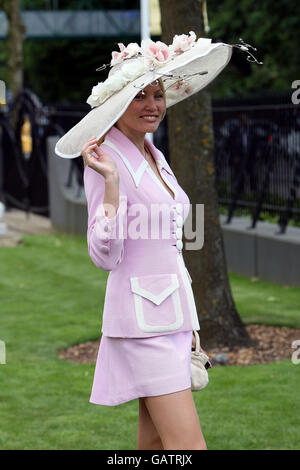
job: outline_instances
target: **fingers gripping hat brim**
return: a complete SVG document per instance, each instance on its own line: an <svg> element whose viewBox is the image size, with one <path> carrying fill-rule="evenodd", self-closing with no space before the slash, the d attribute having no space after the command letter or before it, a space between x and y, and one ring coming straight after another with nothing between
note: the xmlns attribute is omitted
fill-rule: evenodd
<svg viewBox="0 0 300 470"><path fill-rule="evenodd" d="M124 113L138 92L158 78L162 78L165 90L167 108L189 97L204 88L220 73L230 60L232 52L232 47L223 43L217 43L213 44L207 42L198 44L190 50L174 58L167 63L159 67L153 72L148 71L111 96L100 105L94 108L58 141L55 148L56 154L63 158L72 159L80 156L83 146L93 135L99 140L118 120ZM175 78L179 75L186 74L188 78L182 82ZM169 72L173 72L173 77L166 77ZM199 75L200 72L208 72L203 75Z"/></svg>

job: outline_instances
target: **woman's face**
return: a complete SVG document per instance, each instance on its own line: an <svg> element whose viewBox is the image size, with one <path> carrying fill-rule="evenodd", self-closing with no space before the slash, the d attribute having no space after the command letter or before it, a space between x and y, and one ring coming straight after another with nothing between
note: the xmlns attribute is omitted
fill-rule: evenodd
<svg viewBox="0 0 300 470"><path fill-rule="evenodd" d="M138 93L129 106L126 111L116 124L122 128L131 131L146 133L152 133L156 131L162 119L166 107L162 91L159 82L157 85L153 86L155 82L152 83Z"/></svg>

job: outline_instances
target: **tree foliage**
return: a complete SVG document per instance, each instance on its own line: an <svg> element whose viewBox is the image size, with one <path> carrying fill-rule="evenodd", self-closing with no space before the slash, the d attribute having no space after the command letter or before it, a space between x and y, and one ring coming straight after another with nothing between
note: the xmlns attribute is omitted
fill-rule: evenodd
<svg viewBox="0 0 300 470"><path fill-rule="evenodd" d="M231 44L237 44L240 37L246 42L257 48L255 55L259 61L263 60L264 64L260 66L245 61L244 53L235 50L230 65L225 76L216 80L217 95L222 96L241 94L241 95L259 91L271 92L287 91L291 86L291 82L300 77L300 64L298 58L298 45L300 41L300 15L297 15L298 5L297 0L279 0L275 2L271 0L263 0L258 3L251 0L242 0L238 2L234 0L208 0L208 16L211 29L209 37Z"/></svg>

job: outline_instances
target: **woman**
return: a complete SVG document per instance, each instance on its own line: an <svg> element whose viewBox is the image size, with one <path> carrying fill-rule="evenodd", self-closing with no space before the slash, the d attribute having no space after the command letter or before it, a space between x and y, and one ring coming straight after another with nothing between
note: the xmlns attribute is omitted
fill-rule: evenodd
<svg viewBox="0 0 300 470"><path fill-rule="evenodd" d="M119 43L120 52L113 51L108 78L94 87L87 101L93 109L77 124L57 142L55 150L61 158L75 158L82 155L85 163L84 181L88 207L88 251L93 262L101 269L109 271L104 304L101 339L90 402L111 406L139 398L139 421L137 439L137 449L207 449L206 443L202 433L191 390L190 364L193 330L200 329L190 278L182 254L182 240L183 226L190 209L189 198L178 183L176 177L164 156L145 136L157 129L168 107L172 106L207 86L229 62L233 47L223 43L211 43L211 39L201 38L197 40L194 32L175 36L170 47L159 41L144 40L141 46L133 42L126 47ZM240 48L250 54L247 45L243 44Z"/></svg>
<svg viewBox="0 0 300 470"><path fill-rule="evenodd" d="M171 393L152 396L139 397L139 423L137 437L137 449L206 449L206 444L202 433L189 382L190 353L192 345L192 330L181 333L173 333L178 336L174 341L173 348L182 348L175 360L173 373L176 373L176 367L185 370L178 379L178 383L172 383L173 390L179 389ZM145 137L145 133L152 133L156 131L165 113L166 107L163 86L161 82L149 85L137 94L124 114L114 126L127 137L137 148L144 157L157 177L173 199L173 193L162 178L156 164L155 158L151 155L149 141ZM107 389L103 384L111 379L105 375L110 373L106 364L107 355L113 353L110 349L119 349L118 354L124 353L123 349L135 348L131 361L131 366L137 368L138 357L143 362L142 354L147 354L147 347L141 347L140 352L138 343L152 341L153 348L159 349L163 338L159 342L155 336L148 339L116 339L120 341L129 343L118 347L114 338L102 337L94 381L91 402L107 404L110 397L105 395ZM97 145L96 137L92 137L84 146L82 150L85 165L102 175L105 181L105 189L103 205L108 204L112 212L106 217L113 218L118 210L119 192L119 174L115 160ZM167 345L169 338L165 338L166 344L157 358L157 365L163 368L171 368L170 355ZM119 377L119 383L111 395L117 394L122 382L121 378L122 370L113 372ZM86 175L86 168L85 175L86 193L90 195L90 190L87 186L89 181ZM136 370L137 378L135 382L138 390L140 372ZM158 377L160 381L164 381L164 375L158 370ZM161 393L168 384L161 384ZM121 367L117 361L113 367ZM153 393L159 393L159 389L155 388ZM152 393L150 384L148 393ZM132 399L129 390L128 399ZM103 358L101 354L103 345Z"/></svg>

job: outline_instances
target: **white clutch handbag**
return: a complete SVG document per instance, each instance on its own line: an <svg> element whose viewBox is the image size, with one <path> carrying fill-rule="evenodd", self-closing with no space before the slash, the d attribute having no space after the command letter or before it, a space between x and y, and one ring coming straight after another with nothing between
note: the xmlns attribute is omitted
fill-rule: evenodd
<svg viewBox="0 0 300 470"><path fill-rule="evenodd" d="M194 352L192 349L191 356L191 390L195 391L203 389L208 383L209 379L207 371L207 368L212 367L209 358L205 353L200 350L200 338L198 333L196 330L192 330L195 337L196 342L196 346Z"/></svg>

